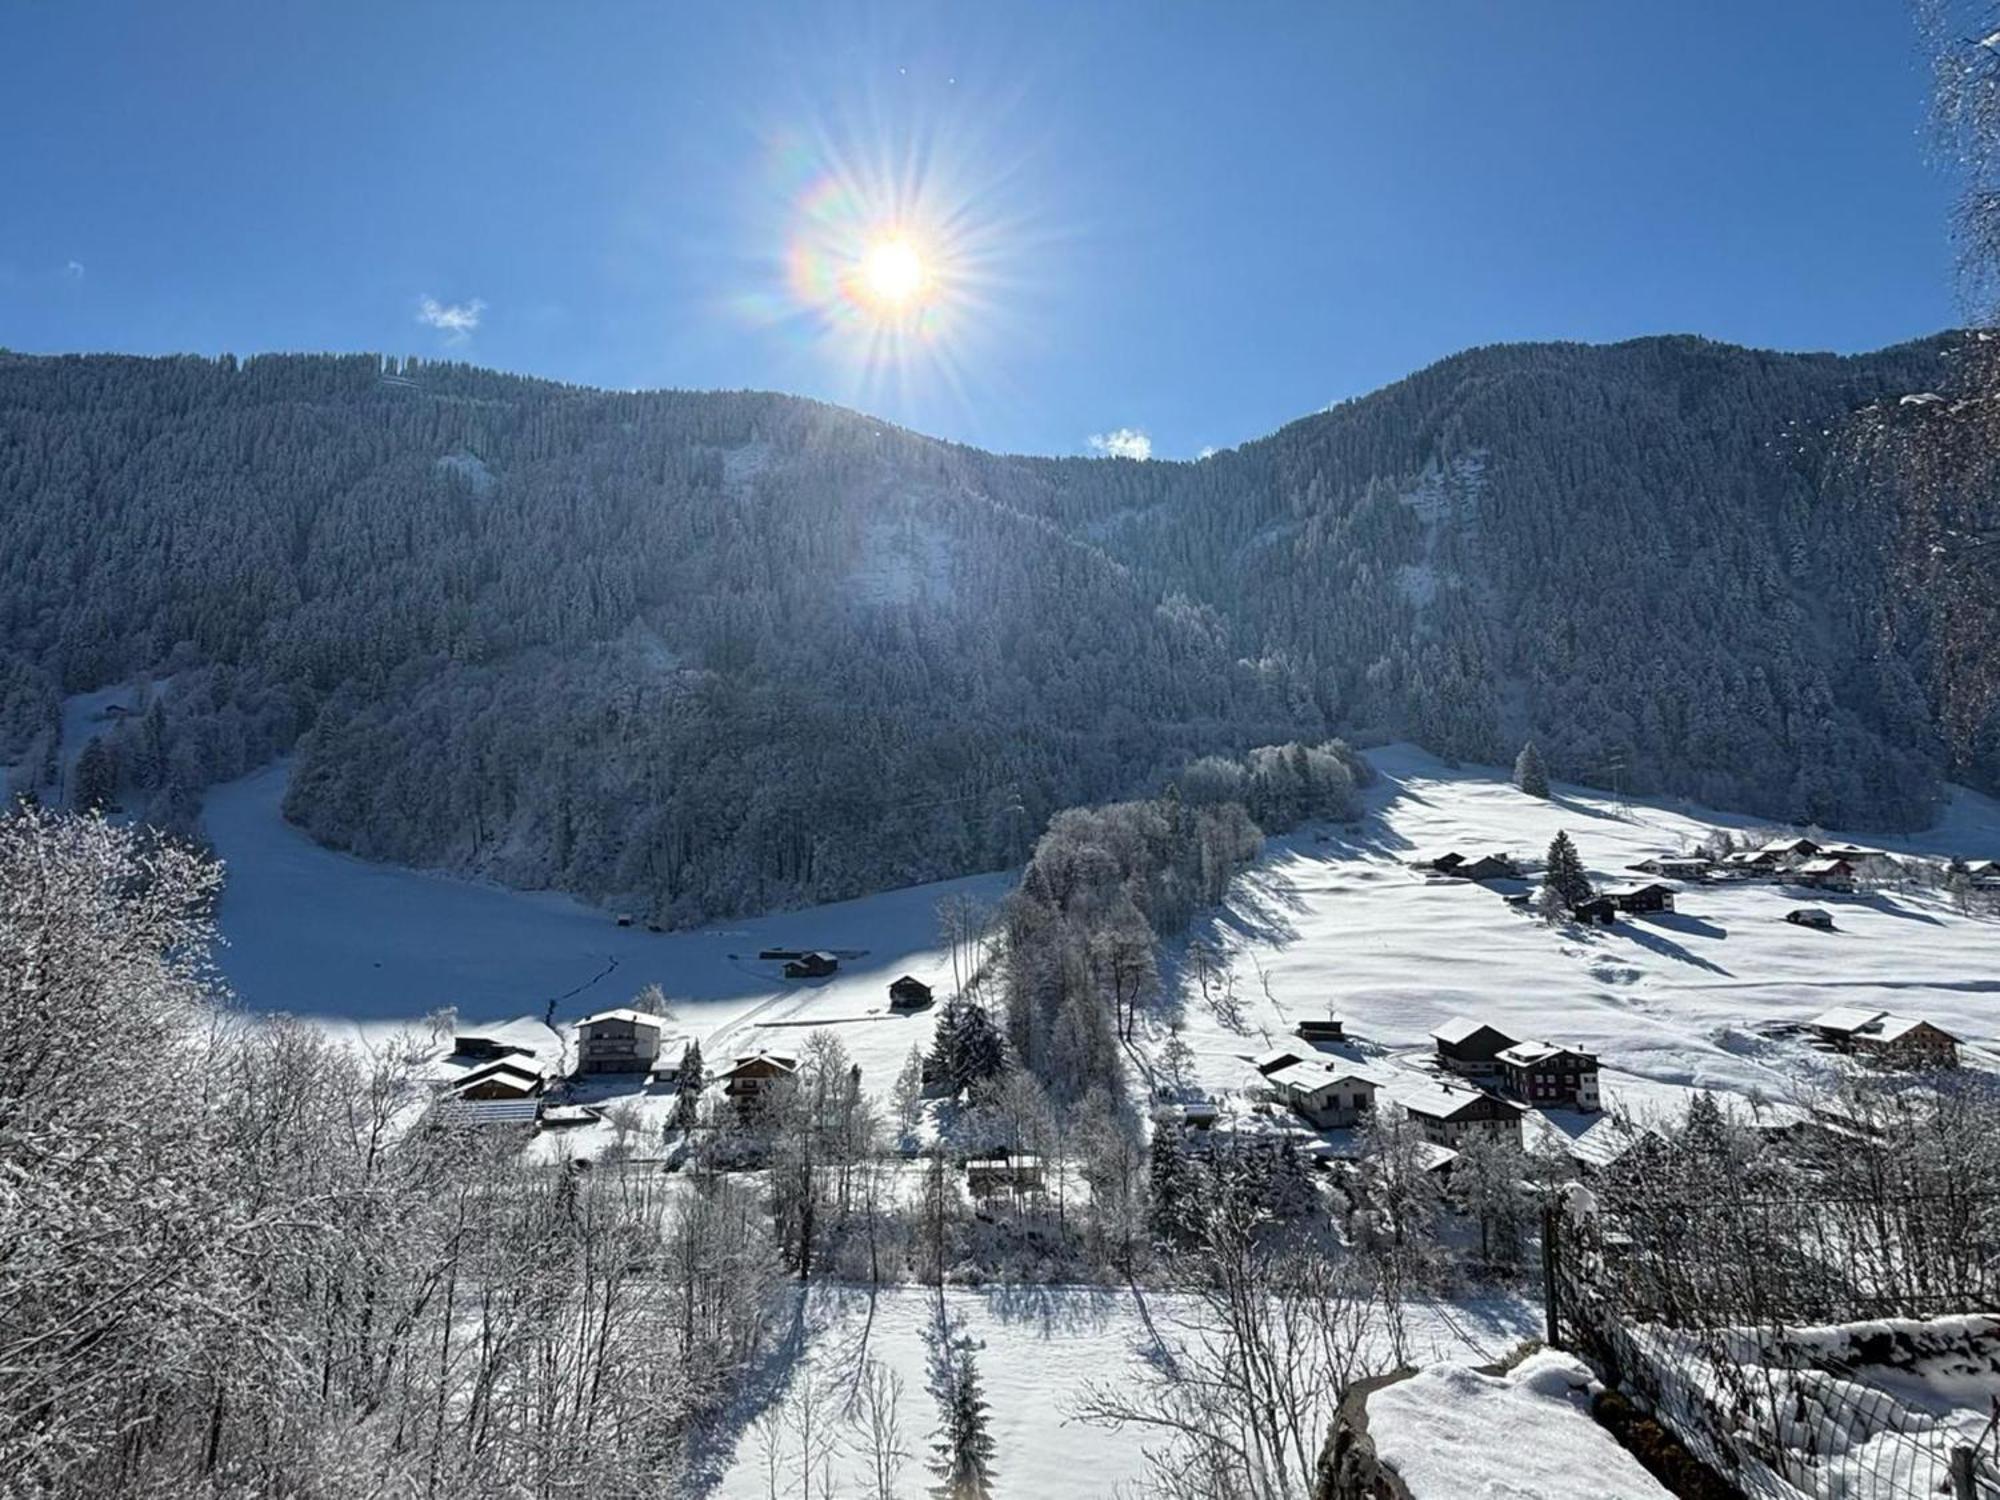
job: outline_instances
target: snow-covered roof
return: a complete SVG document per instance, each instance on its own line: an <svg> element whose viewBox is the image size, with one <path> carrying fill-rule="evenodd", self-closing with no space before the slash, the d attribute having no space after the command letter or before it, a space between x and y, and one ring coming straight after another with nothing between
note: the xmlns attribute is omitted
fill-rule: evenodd
<svg viewBox="0 0 2000 1500"><path fill-rule="evenodd" d="M440 1125L459 1128L494 1126L531 1126L536 1122L541 1105L538 1099L514 1100L473 1100L451 1099L439 1103L432 1108L432 1117Z"/></svg>
<svg viewBox="0 0 2000 1500"><path fill-rule="evenodd" d="M526 1082L539 1082L546 1077L545 1071L530 1059L511 1057L489 1062L451 1080L451 1087L456 1091L504 1074L513 1075Z"/></svg>
<svg viewBox="0 0 2000 1500"><path fill-rule="evenodd" d="M1808 907L1795 909L1787 914L1791 919L1802 920L1822 921L1830 924L1832 920L1831 914L1821 908Z"/></svg>
<svg viewBox="0 0 2000 1500"><path fill-rule="evenodd" d="M1568 1142L1568 1151L1572 1158L1588 1166L1608 1167L1647 1139L1665 1140L1658 1132L1646 1127L1635 1126L1622 1118L1608 1117L1597 1122Z"/></svg>
<svg viewBox="0 0 2000 1500"><path fill-rule="evenodd" d="M1778 855L1797 851L1804 847L1817 847L1814 841L1802 837L1795 836L1775 838L1765 843L1757 852L1768 855Z"/></svg>
<svg viewBox="0 0 2000 1500"><path fill-rule="evenodd" d="M768 1065L784 1072L795 1072L798 1066L797 1059L791 1056L759 1051L751 1054L734 1057L731 1066L720 1076L725 1079L758 1065Z"/></svg>
<svg viewBox="0 0 2000 1500"><path fill-rule="evenodd" d="M1598 892L1599 896L1615 900L1635 898L1655 891L1670 895L1674 893L1673 887L1657 882L1649 882L1631 886L1605 889Z"/></svg>
<svg viewBox="0 0 2000 1500"><path fill-rule="evenodd" d="M1868 1039L1886 1042L1897 1041L1919 1027L1930 1024L1918 1018L1900 1016L1892 1013L1883 1015L1867 1029Z"/></svg>
<svg viewBox="0 0 2000 1500"><path fill-rule="evenodd" d="M1797 867L1797 873L1803 875L1819 875L1832 874L1850 868L1846 859L1826 857L1808 860Z"/></svg>
<svg viewBox="0 0 2000 1500"><path fill-rule="evenodd" d="M627 1007L620 1007L596 1013L580 1020L575 1024L579 1027L610 1021L627 1021L662 1030L667 1023L665 1017Z"/></svg>
<svg viewBox="0 0 2000 1500"><path fill-rule="evenodd" d="M1378 1085L1360 1071L1332 1067L1308 1060L1293 1063L1269 1075L1271 1083L1303 1092L1313 1092L1337 1084L1345 1083L1362 1084L1372 1091Z"/></svg>
<svg viewBox="0 0 2000 1500"><path fill-rule="evenodd" d="M1851 1033L1863 1030L1885 1015L1885 1011L1852 1007L1836 1007L1820 1014L1806 1024L1813 1029L1823 1031Z"/></svg>
<svg viewBox="0 0 2000 1500"><path fill-rule="evenodd" d="M1458 1016L1449 1019L1433 1030L1432 1035L1436 1040L1454 1044L1462 1043L1484 1029L1491 1029L1500 1035L1505 1035L1485 1022L1470 1017Z"/></svg>
<svg viewBox="0 0 2000 1500"><path fill-rule="evenodd" d="M1528 1066L1566 1052L1585 1057L1589 1055L1578 1050L1539 1040L1520 1041L1498 1053L1497 1061L1520 1066Z"/></svg>
<svg viewBox="0 0 2000 1500"><path fill-rule="evenodd" d="M1522 1112L1521 1106L1474 1089L1450 1086L1422 1079L1398 1085L1390 1091L1390 1097L1408 1111L1433 1118L1449 1120L1484 1101L1498 1103L1517 1113Z"/></svg>

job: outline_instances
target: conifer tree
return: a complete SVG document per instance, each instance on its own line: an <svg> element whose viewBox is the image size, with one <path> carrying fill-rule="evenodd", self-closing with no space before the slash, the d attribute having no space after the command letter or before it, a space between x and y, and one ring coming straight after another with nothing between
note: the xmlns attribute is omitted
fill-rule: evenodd
<svg viewBox="0 0 2000 1500"><path fill-rule="evenodd" d="M1545 766L1539 751L1533 741L1524 744L1516 759L1513 778L1515 785L1526 794L1546 800L1551 794Z"/></svg>
<svg viewBox="0 0 2000 1500"><path fill-rule="evenodd" d="M1572 911L1593 896L1593 889L1575 846L1565 831L1559 830L1548 849L1544 881L1547 888L1553 890L1566 908Z"/></svg>
<svg viewBox="0 0 2000 1500"><path fill-rule="evenodd" d="M91 737L79 756L74 773L73 806L82 811L96 811L107 807L115 800L118 776L116 764L111 752L100 738Z"/></svg>
<svg viewBox="0 0 2000 1500"><path fill-rule="evenodd" d="M701 1096L706 1080L699 1039L689 1041L681 1068L674 1117L675 1126L685 1131L696 1123Z"/></svg>
<svg viewBox="0 0 2000 1500"><path fill-rule="evenodd" d="M986 1500L990 1496L996 1447L988 1426L989 1411L970 1340L941 1314L929 1357L928 1388L938 1406L940 1421L933 1438L932 1470L939 1482L930 1492L936 1500Z"/></svg>

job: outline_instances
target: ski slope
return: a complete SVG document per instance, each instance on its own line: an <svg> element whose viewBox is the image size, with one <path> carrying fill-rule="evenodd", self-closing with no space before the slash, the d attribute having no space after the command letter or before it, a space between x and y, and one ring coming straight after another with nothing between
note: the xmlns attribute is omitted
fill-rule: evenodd
<svg viewBox="0 0 2000 1500"><path fill-rule="evenodd" d="M1353 1057L1380 1066L1418 1067L1431 1051L1430 1030L1455 1014L1476 1016L1515 1036L1578 1045L1601 1055L1607 1099L1639 1114L1669 1107L1691 1087L1783 1100L1832 1063L1783 1028L1836 1005L1867 1006L1926 1018L1975 1043L1976 1062L2000 1029L2000 920L1962 916L1943 893L1892 891L1849 897L1772 882L1680 886L1676 913L1621 918L1613 928L1553 927L1502 899L1525 883L1478 884L1429 876L1410 867L1418 855L1504 851L1539 861L1557 830L1567 829L1597 885L1642 883L1630 864L1697 844L1714 829L1764 826L1755 820L1657 804L1621 804L1601 794L1561 785L1548 802L1523 795L1494 769L1453 768L1407 745L1369 752L1380 781L1366 791L1367 815L1354 827L1308 829L1275 841L1195 936L1220 948L1225 960L1204 1001L1182 942L1175 950L1178 1016L1205 1089L1240 1092L1256 1080L1244 1059L1289 1038L1300 1017L1344 1015ZM1958 789L1947 820L1931 835L1892 841L1855 838L1896 852L1987 854L2000 848L2000 804ZM1807 904L1832 911L1838 930L1821 933L1783 921L1786 912ZM1236 1014L1218 1000L1233 989Z"/></svg>

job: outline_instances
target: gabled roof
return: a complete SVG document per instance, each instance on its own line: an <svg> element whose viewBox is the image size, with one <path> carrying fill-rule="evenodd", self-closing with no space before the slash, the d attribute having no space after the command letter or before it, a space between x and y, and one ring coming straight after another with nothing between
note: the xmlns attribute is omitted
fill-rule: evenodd
<svg viewBox="0 0 2000 1500"><path fill-rule="evenodd" d="M1253 1065L1257 1071L1268 1076L1283 1067L1309 1059L1312 1049L1277 1048L1253 1058Z"/></svg>
<svg viewBox="0 0 2000 1500"><path fill-rule="evenodd" d="M1797 867L1795 873L1802 875L1812 875L1829 874L1852 869L1847 860L1843 858L1814 858L1803 863Z"/></svg>
<svg viewBox="0 0 2000 1500"><path fill-rule="evenodd" d="M1442 1083L1427 1081L1413 1081L1390 1090L1390 1097L1410 1112L1441 1120L1452 1120L1483 1104L1498 1105L1518 1116L1526 1111L1519 1105L1475 1089L1450 1087Z"/></svg>
<svg viewBox="0 0 2000 1500"><path fill-rule="evenodd" d="M1819 847L1815 841L1801 836L1775 838L1761 846L1758 852L1762 854L1775 855L1797 852L1803 849L1815 849Z"/></svg>
<svg viewBox="0 0 2000 1500"><path fill-rule="evenodd" d="M1594 1056L1577 1048L1571 1048L1543 1041L1521 1041L1496 1054L1498 1061L1521 1066L1529 1066L1566 1053L1595 1062Z"/></svg>
<svg viewBox="0 0 2000 1500"><path fill-rule="evenodd" d="M1957 1038L1928 1022L1921 1019L1890 1014L1884 1014L1863 1033L1868 1039L1884 1042L1895 1042L1920 1027L1928 1027L1955 1042Z"/></svg>
<svg viewBox="0 0 2000 1500"><path fill-rule="evenodd" d="M797 1059L791 1056L762 1052L737 1056L719 1077L726 1079L759 1065L767 1065L786 1073L796 1072L798 1065Z"/></svg>
<svg viewBox="0 0 2000 1500"><path fill-rule="evenodd" d="M1671 895L1675 893L1675 888L1659 882L1648 882L1627 887L1605 889L1597 893L1602 897L1614 900L1633 898L1655 892Z"/></svg>
<svg viewBox="0 0 2000 1500"><path fill-rule="evenodd" d="M1806 1024L1816 1030L1849 1033L1862 1031L1887 1014L1879 1009L1864 1009L1853 1007L1835 1007L1813 1018Z"/></svg>
<svg viewBox="0 0 2000 1500"><path fill-rule="evenodd" d="M627 1021L662 1030L668 1023L665 1017L627 1007L622 1007L603 1011L581 1019L576 1023L579 1028L601 1022L612 1021Z"/></svg>
<svg viewBox="0 0 2000 1500"><path fill-rule="evenodd" d="M1365 1085L1372 1092L1377 1086L1373 1080L1356 1070L1330 1068L1323 1064L1306 1061L1291 1064L1268 1075L1273 1084L1305 1092L1314 1092L1335 1084L1348 1083Z"/></svg>
<svg viewBox="0 0 2000 1500"><path fill-rule="evenodd" d="M547 1076L541 1068L512 1058L506 1058L489 1062L451 1080L449 1086L456 1091L501 1075L511 1075L529 1083L540 1082Z"/></svg>
<svg viewBox="0 0 2000 1500"><path fill-rule="evenodd" d="M1448 1020L1433 1030L1432 1035L1436 1040L1452 1044L1463 1043L1482 1031L1490 1031L1504 1038L1507 1034L1486 1023L1470 1017L1458 1016Z"/></svg>

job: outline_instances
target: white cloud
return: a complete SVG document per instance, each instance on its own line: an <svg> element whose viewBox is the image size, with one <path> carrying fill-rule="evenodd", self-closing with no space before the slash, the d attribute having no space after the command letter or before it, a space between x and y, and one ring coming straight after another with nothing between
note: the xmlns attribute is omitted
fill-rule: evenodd
<svg viewBox="0 0 2000 1500"><path fill-rule="evenodd" d="M1107 433L1091 435L1088 439L1090 447L1101 455L1142 460L1150 459L1152 451L1152 441L1149 435L1136 428L1122 427Z"/></svg>
<svg viewBox="0 0 2000 1500"><path fill-rule="evenodd" d="M79 260L71 259L66 262L65 269L65 274L72 279L82 279L85 274L85 267Z"/></svg>
<svg viewBox="0 0 2000 1500"><path fill-rule="evenodd" d="M1215 445L1205 445L1196 453L1197 460L1205 460L1217 454L1219 450Z"/></svg>
<svg viewBox="0 0 2000 1500"><path fill-rule="evenodd" d="M487 303L476 297L464 303L445 304L426 294L420 301L417 321L445 333L448 343L463 343L479 325Z"/></svg>

